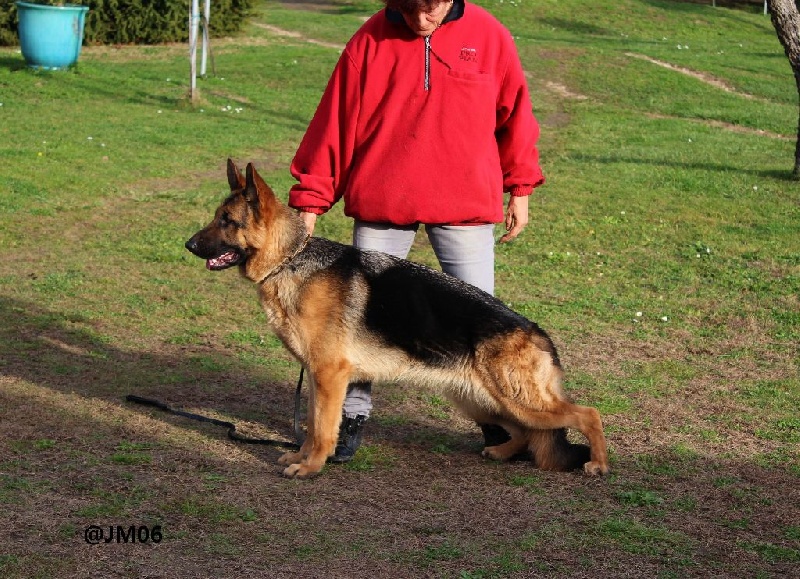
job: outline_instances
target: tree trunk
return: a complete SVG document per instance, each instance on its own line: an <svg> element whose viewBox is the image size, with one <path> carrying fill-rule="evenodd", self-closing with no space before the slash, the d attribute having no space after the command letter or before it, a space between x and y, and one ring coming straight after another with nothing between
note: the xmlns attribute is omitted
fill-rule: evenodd
<svg viewBox="0 0 800 579"><path fill-rule="evenodd" d="M800 96L800 16L795 0L767 0L772 23L788 58L794 75L797 88ZM798 137L795 150L795 157L793 175L796 179L800 179L800 113L798 119Z"/></svg>

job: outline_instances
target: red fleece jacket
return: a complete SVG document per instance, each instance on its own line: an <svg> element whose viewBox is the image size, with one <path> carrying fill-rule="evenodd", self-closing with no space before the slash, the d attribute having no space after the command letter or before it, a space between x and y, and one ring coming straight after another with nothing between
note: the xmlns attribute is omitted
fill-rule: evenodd
<svg viewBox="0 0 800 579"><path fill-rule="evenodd" d="M480 224L504 221L503 191L522 197L544 182L536 146L540 131L532 110L525 77L511 34L483 8L457 0L446 21L428 39L414 34L397 13L386 9L376 14L359 29L347 45L329 81L321 101L291 165L292 175L299 181L290 191L289 204L296 209L322 214L344 195L345 214L363 221L396 224Z"/></svg>

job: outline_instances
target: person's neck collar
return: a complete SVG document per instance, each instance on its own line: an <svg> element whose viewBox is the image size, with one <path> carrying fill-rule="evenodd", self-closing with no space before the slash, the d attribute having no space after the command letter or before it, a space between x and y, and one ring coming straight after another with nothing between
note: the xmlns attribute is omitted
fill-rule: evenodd
<svg viewBox="0 0 800 579"><path fill-rule="evenodd" d="M453 5L447 15L442 21L440 25L443 25L449 22L460 19L464 15L465 5L465 0L454 0ZM386 8L385 11L387 18L392 23L405 25L405 21L401 12L390 8Z"/></svg>

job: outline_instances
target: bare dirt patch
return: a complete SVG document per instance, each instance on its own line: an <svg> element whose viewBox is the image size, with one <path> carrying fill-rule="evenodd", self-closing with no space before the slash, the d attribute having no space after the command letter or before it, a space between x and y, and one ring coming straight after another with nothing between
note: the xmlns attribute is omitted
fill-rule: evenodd
<svg viewBox="0 0 800 579"><path fill-rule="evenodd" d="M574 92L569 89L564 85L556 82L549 81L545 83L545 88L563 98L569 100L575 100L579 101L588 100L587 96Z"/></svg>
<svg viewBox="0 0 800 579"><path fill-rule="evenodd" d="M669 119L687 121L702 124L706 126L717 128L736 133L743 134L748 134L789 141L794 140L796 137L781 134L770 131L737 125L720 121L704 119L696 119L684 117L677 117L665 115L661 115L647 112L646 117L657 119Z"/></svg>
<svg viewBox="0 0 800 579"><path fill-rule="evenodd" d="M578 473L543 473L524 461L498 465L480 458L481 437L477 428L415 386L405 384L376 386L376 409L367 427L363 459L354 466L328 466L321 477L307 482L284 480L276 461L281 449L245 445L228 440L223 429L124 402L127 392L157 398L169 405L234 421L244 434L291 439L292 382L275 382L260 370L241 363L217 370L198 363L199 356L233 357L234 352L211 339L207 345L178 346L165 344L141 351L124 351L92 339L69 324L37 324L47 313L18 301L3 311L14 326L15 349L4 348L0 403L0 492L7 514L0 528L4 550L15 554L5 576L25 577L29 565L51 576L84 576L98 570L116 576L193 577L202 576L337 577L381 573L396 577L456 577L468 569L500 577L530 577L540 573L571 577L643 577L668 570L685 577L757 574L763 567L758 545L793 546L782 533L794 525L800 491L788 469L758 466L755 457L782 449L779 443L761 440L745 430L715 425L715 439L705 442L698 436L712 415L737 416L744 409L723 396L710 403L707 387L688 387L658 398L649 393L633 394L634 411L604 416L615 469L610 477L595 480ZM159 545L86 545L81 534L88 525L162 525L166 539ZM649 348L609 335L609 344L594 349L614 353L611 360L573 344L567 366L620 363L624 358L646 359L680 354L655 343ZM790 575L791 561L779 559L769 566L772 573Z"/></svg>
<svg viewBox="0 0 800 579"><path fill-rule="evenodd" d="M626 53L627 56L643 60L664 68L689 76L721 90L748 99L757 99L752 95L739 91L722 80L715 78L708 74L696 71L652 58L644 55L633 53Z"/></svg>
<svg viewBox="0 0 800 579"><path fill-rule="evenodd" d="M253 24L258 27L269 31L278 36L295 39L312 44L338 50L344 50L344 45L322 41L307 37L297 32L283 29L272 25L257 22Z"/></svg>

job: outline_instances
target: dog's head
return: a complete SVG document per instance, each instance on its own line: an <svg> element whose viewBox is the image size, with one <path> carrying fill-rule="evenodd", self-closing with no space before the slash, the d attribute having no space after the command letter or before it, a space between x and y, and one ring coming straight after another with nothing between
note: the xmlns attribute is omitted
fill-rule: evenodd
<svg viewBox="0 0 800 579"><path fill-rule="evenodd" d="M264 245L266 225L274 218L277 202L274 193L258 174L251 162L247 165L245 178L233 161L228 159L227 172L231 193L217 209L211 222L187 241L185 247L196 256L207 260L207 269L212 270L223 270L237 265L244 267L251 255Z"/></svg>

